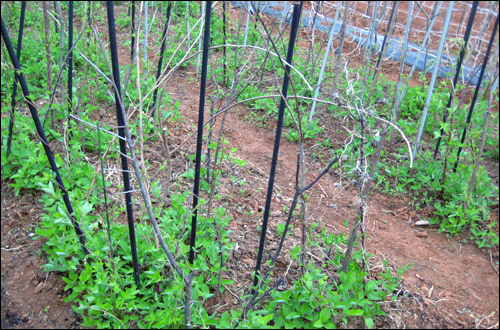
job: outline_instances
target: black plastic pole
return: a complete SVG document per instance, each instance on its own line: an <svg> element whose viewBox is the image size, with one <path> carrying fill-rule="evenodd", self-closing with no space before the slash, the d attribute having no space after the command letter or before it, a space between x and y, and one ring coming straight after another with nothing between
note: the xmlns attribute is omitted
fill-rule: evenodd
<svg viewBox="0 0 500 330"><path fill-rule="evenodd" d="M279 148L282 130L285 109L285 105L289 84L290 66L286 65L286 70L282 87L282 95L279 107L279 113L276 131L274 148L273 153L270 173L264 213L261 233L259 246L253 284L254 288L258 283L258 278L262 261L269 216L271 206L271 202L274 183L279 152ZM294 1L293 16L286 61L288 64L292 65L293 53L300 18L302 1Z"/></svg>
<svg viewBox="0 0 500 330"><path fill-rule="evenodd" d="M131 14L131 6L129 3L128 7L127 16L129 18ZM124 27L128 28L129 26L128 22L127 25Z"/></svg>
<svg viewBox="0 0 500 330"><path fill-rule="evenodd" d="M447 120L448 110L451 106L453 98L453 94L455 90L455 87L458 81L462 64L469 39L472 29L472 27L476 13L479 1L474 1L472 7L464 37L464 43L460 51L458 63L457 63L455 76L453 82L453 87L450 92L449 98L445 111L444 109L443 122L445 124ZM444 131L442 127L436 145L433 157L434 161L437 156Z"/></svg>
<svg viewBox="0 0 500 330"><path fill-rule="evenodd" d="M91 5L92 1L87 1L87 19L88 25L90 28L91 13ZM87 33L87 46L89 46L90 42L90 29L89 29Z"/></svg>
<svg viewBox="0 0 500 330"><path fill-rule="evenodd" d="M170 21L171 11L171 7L172 3L171 2L168 4L167 11L167 18L162 38L161 50L160 54L159 61L156 78L156 85L159 81L160 76L162 69L162 64L165 48L166 38ZM151 117L155 117L154 116L157 100L158 86L157 86L154 91L153 102L153 108L152 112Z"/></svg>
<svg viewBox="0 0 500 330"><path fill-rule="evenodd" d="M225 84L226 80L226 34L226 2L224 1L222 1L223 17L223 45L224 43L223 52L223 84Z"/></svg>
<svg viewBox="0 0 500 330"><path fill-rule="evenodd" d="M391 25L397 1L394 1L392 11L391 9L391 14L389 19L386 31L382 45L379 55L379 58L376 67L378 67L380 62L381 61L383 52L386 44L388 32L389 32Z"/></svg>
<svg viewBox="0 0 500 330"><path fill-rule="evenodd" d="M56 1L53 2L54 12L54 16L56 19L54 20L55 32L56 34L59 33L58 28L57 20L59 19L58 14L56 7L57 5L56 6ZM50 1L48 4L48 11L50 8Z"/></svg>
<svg viewBox="0 0 500 330"><path fill-rule="evenodd" d="M17 91L18 74L15 71L14 77L14 81L12 93L11 103L11 107L9 125L8 137L7 142L7 148L6 157L9 157L11 149L12 138L13 130L15 115L15 110ZM22 43L23 32L25 15L26 1L22 1L21 6L20 22L19 29L17 46L16 55L19 62L20 62Z"/></svg>
<svg viewBox="0 0 500 330"><path fill-rule="evenodd" d="M69 0L68 21L68 53L69 51L68 58L68 115L68 121L72 110L73 90L72 92L73 82L72 76L73 70L73 50L72 52L73 46L73 10L74 2Z"/></svg>
<svg viewBox="0 0 500 330"><path fill-rule="evenodd" d="M475 104L480 88L486 68L491 50L492 46L493 46L497 31L499 22L499 16L498 14L496 20L487 50L485 56L478 81L472 101L469 110L466 123L465 123L461 139L461 143L458 149L457 154L456 160L453 168L453 172L456 172L459 160L460 155L462 150L462 146L464 143L467 131L467 128L470 123Z"/></svg>
<svg viewBox="0 0 500 330"><path fill-rule="evenodd" d="M195 179L193 193L193 212L191 230L190 245L189 262L193 265L194 259L197 221L198 207L198 198L200 181L201 159L203 136L203 131L204 111L205 103L206 85L208 66L208 54L210 39L210 31L211 13L212 1L206 1L206 12L204 37L202 59L202 71L200 89L199 114L198 124L196 154Z"/></svg>
<svg viewBox="0 0 500 330"><path fill-rule="evenodd" d="M131 63L132 65L134 55L135 39L135 1L132 1L132 6L131 13L132 19L131 17L132 25L131 23L132 28L131 39Z"/></svg>
<svg viewBox="0 0 500 330"><path fill-rule="evenodd" d="M132 205L131 188L129 174L127 154L127 149L125 141L125 128L124 109L122 108L121 95L121 86L119 72L117 49L116 32L115 27L114 10L113 1L107 1L108 28L109 34L111 58L114 82L116 86L115 95L117 114L118 129L120 138L120 155L122 166L123 179L128 223L134 271L134 276L137 287L140 289L141 285L140 281L139 272L136 241Z"/></svg>
<svg viewBox="0 0 500 330"><path fill-rule="evenodd" d="M70 201L68 192L66 190L55 161L54 156L46 138L45 134L36 109L31 99L29 90L25 79L20 67L20 63L16 56L6 27L2 15L1 20L1 34L13 65L18 74L19 81L24 98L25 98L36 128L38 136L43 146L52 170L56 175L56 181L63 194L63 199L70 218L85 254L89 254L89 252L85 246L85 237L75 217L75 213Z"/></svg>

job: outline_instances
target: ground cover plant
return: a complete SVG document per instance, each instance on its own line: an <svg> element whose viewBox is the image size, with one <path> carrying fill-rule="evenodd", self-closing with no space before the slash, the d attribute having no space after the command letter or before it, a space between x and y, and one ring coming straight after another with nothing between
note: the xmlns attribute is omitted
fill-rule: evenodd
<svg viewBox="0 0 500 330"><path fill-rule="evenodd" d="M278 17L267 17L257 3L245 3L238 9L227 3L195 2L119 3L58 2L37 4L2 3L2 184L11 187L15 196L38 190L37 205L44 210L30 239L45 241L38 253L46 259L42 270L62 276L66 301L81 318L81 326L105 328L293 328L382 327L388 322L392 304L414 295L402 286L403 274L413 268L412 262L398 264L369 252L371 205L379 194L407 197L408 207L417 212L428 210L426 219L413 216L406 225L429 226L453 240L465 239L484 251L498 251L498 219L493 214L498 207L498 189L483 166L485 157L498 161L498 114L491 109L498 106L498 45L495 22L482 67L479 87L453 83L453 74L438 81L432 71L417 73L420 85L408 84L413 77L401 64L396 82L380 73L384 60L384 46L377 52L364 44L358 66L350 65L344 40L346 24L342 25L328 64L327 38L314 37L314 30L300 30L298 21L306 9L320 16L321 8L302 3L290 5L288 23ZM231 144L230 113L239 109L243 121L272 135L271 150L262 169L252 165L255 160ZM319 214L324 206L333 213L340 209L335 198L348 193L355 197L348 217L340 221L345 229L332 231ZM446 56L471 60L475 49L450 47ZM197 114L183 115L188 107L184 93L195 90L197 95ZM352 2L337 3L336 19L348 21ZM396 8L390 8L384 45L397 21ZM251 219L251 225L236 233L236 216ZM15 43L20 21L31 36ZM248 261L242 270L235 260L244 250ZM436 156L432 154L437 138L443 138ZM421 112L426 113L425 126L419 125ZM323 187L330 183L332 187L330 197ZM21 96L11 93L18 83ZM453 13L450 4L441 14ZM284 164L283 153L293 159Z"/></svg>

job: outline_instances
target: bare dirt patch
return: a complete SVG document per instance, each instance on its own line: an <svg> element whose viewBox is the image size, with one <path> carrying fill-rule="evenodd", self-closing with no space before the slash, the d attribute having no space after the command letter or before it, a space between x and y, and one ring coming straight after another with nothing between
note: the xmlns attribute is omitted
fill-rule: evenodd
<svg viewBox="0 0 500 330"><path fill-rule="evenodd" d="M40 250L45 243L43 239L33 241L34 232L43 210L36 202L41 196L40 192L30 191L23 191L19 196L15 196L14 190L2 178L1 235L2 242L1 261L2 274L1 295L1 329L50 328L59 328L78 329L82 327L78 324L82 321L81 316L75 313L69 304L62 301L66 295L64 291L65 283L58 274L43 272L42 265L47 262L46 256Z"/></svg>

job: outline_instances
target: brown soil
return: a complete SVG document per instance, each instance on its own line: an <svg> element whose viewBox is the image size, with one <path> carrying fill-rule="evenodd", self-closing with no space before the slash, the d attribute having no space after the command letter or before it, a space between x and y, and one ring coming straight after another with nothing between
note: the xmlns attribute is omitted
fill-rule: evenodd
<svg viewBox="0 0 500 330"><path fill-rule="evenodd" d="M78 314L74 313L69 304L63 302L65 283L58 274L43 272L42 265L47 262L46 254L40 253L45 240L41 239L33 241L32 237L44 208L38 206L37 200L43 194L33 191L24 191L19 196L15 196L13 188L7 186L6 182L2 179L1 235L2 243L1 261L2 273L1 300L1 329L15 328L82 328L78 325L82 320Z"/></svg>
<svg viewBox="0 0 500 330"><path fill-rule="evenodd" d="M412 219L429 217L433 210L429 208L417 211L411 207L409 196L385 196L376 190L369 196L367 220L365 230L368 236L366 243L367 250L374 255L368 262L373 274L386 259L395 273L398 268L412 263L413 267L404 274L397 300L384 305L384 309L389 315L376 319L376 327L393 328L498 328L499 302L498 253L496 249L480 249L465 237L447 237L435 227L418 228L408 222ZM1 310L2 328L78 328L82 320L63 299L67 294L60 274L41 272L47 257L37 253L43 245L43 239L33 241L31 237L43 211L37 202L41 192L23 191L17 197L7 181L2 178L1 230L2 246L1 260L2 264ZM258 128L248 120L248 110L242 105L229 110L225 124L225 136L229 142L228 148L237 147L236 156L247 161L247 165L240 169L229 161L225 164L227 172L245 182L244 186L234 183L228 175L224 175L218 188L222 203L227 203L228 214L234 219L229 224L232 242L238 243L226 265L230 270L224 275L236 282L230 289L236 292L251 280L250 274L255 266L256 252L260 233L255 227L263 221L259 209L264 206L275 131L273 122L266 128ZM323 177L310 191L307 214L312 216L308 223L317 222L330 233L348 233L342 223L354 220L358 205L357 190L336 166L331 172ZM276 231L277 224L286 220L282 209L289 206L293 196L298 145L282 137L265 256L275 250L278 242ZM173 99L181 102L182 123L170 128L169 142L173 149L194 132L198 117L199 81L189 82L197 68L188 67L175 73L166 90ZM346 134L342 131L336 134L336 129L342 127L341 119L333 119L319 108L318 115L325 130L318 140L331 139L334 149L342 148ZM301 224L295 219L292 232L277 263L278 272L284 273L291 261L287 251L301 242ZM312 155L316 140L305 144L308 173L305 182L310 182L320 172L328 158L316 159ZM172 156L173 172L179 174L185 172L188 155L194 154L195 139L193 139ZM148 143L145 147L145 156L152 163L150 173L157 171L162 160L160 144ZM129 48L120 46L120 64L130 64ZM297 265L292 262L287 280L290 284L299 274ZM397 66L386 65L384 69L390 79L397 79ZM226 292L224 302L237 308L239 304ZM108 116L112 108L101 108L99 115ZM490 172L498 172L498 163L490 162ZM238 19L238 11L230 9L231 18ZM309 44L306 38L298 42L306 48ZM491 214L498 223L498 208ZM119 38L119 46L126 39L124 32ZM156 61L156 52L151 51L151 60ZM347 41L346 50L356 46ZM387 145L388 150L394 150L399 146ZM116 10L126 11L125 6L118 6ZM360 60L353 54L352 63ZM188 188L191 183L180 183ZM214 86L207 86L209 92ZM322 150L327 156L329 150ZM134 200L141 200L138 194Z"/></svg>

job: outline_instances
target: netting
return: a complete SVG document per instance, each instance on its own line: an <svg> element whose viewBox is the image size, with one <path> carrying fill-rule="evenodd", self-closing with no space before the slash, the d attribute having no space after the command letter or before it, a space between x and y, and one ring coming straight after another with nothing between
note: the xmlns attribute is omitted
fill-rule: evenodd
<svg viewBox="0 0 500 330"><path fill-rule="evenodd" d="M408 51L404 59L408 65L412 65L416 61L416 68L420 71L430 72L436 60L438 44L443 32L444 18L449 2L443 2L438 10L440 2L422 2L417 4L410 18L412 22L409 35ZM480 4L473 24L471 38L468 44L467 49L470 55L466 60L461 77L461 83L469 83L477 86L479 74L478 68L482 62L492 33L494 20L498 13L498 3L493 2L489 4ZM471 4L464 2L455 2L452 16L449 26L447 40L447 53L443 54L438 73L442 77L450 77L452 73L450 69L454 67L463 37L470 14ZM313 8L309 5L309 10L304 10L302 17L302 26L308 28L328 34L333 23L334 34L340 33L343 18L341 10L337 22L334 18L339 2L322 2ZM348 19L348 26L345 37L363 47L367 41L369 36L369 29L374 5L373 1L356 1L351 3ZM398 61L402 58L404 41L404 36L409 15L409 2L402 2L398 9L394 30L384 59ZM378 5L376 17L377 33L370 38L369 43L373 51L378 52L381 48L389 18L394 2L387 1ZM255 8L259 7L262 12L273 17L290 19L291 6L289 2L267 1L249 4ZM429 40L426 45L421 45L429 28L430 32ZM233 1L234 5L248 8L247 3ZM357 55L356 52L360 53L361 47L347 55ZM433 25L429 23L435 15L437 19ZM421 47L425 50L419 54ZM493 76L487 73L488 78Z"/></svg>

